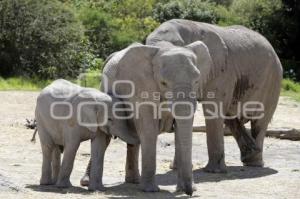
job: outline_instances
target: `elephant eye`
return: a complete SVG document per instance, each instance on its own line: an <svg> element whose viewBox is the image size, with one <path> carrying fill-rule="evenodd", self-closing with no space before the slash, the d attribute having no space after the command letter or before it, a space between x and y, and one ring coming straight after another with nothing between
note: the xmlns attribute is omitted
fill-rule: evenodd
<svg viewBox="0 0 300 199"><path fill-rule="evenodd" d="M162 84L160 85L167 86L167 82L163 81L159 82Z"/></svg>

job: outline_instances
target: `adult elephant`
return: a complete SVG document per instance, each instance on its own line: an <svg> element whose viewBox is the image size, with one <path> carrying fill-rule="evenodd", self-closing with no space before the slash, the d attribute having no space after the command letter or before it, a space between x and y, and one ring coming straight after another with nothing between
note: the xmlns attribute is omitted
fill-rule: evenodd
<svg viewBox="0 0 300 199"><path fill-rule="evenodd" d="M135 128L140 139L142 156L142 163L141 186L142 190L149 192L159 191L159 189L155 182L156 162L156 148L157 136L164 131L171 131L174 124L175 136L175 143L178 166L178 175L177 190L182 191L191 196L193 191L192 160L192 133L193 115L195 111L199 81L205 81L209 69L212 63L207 47L203 42L198 41L183 47L177 47L171 44L167 44L163 46L157 47L138 44L134 44L123 50L114 54L108 61L104 68L103 73L104 77L101 90L122 99L129 117L132 118L131 123ZM126 177L127 182L135 182L139 175L138 166L138 146L128 146L127 160L126 165L127 170Z"/></svg>
<svg viewBox="0 0 300 199"><path fill-rule="evenodd" d="M168 42L177 46L184 46L197 41L202 41L207 47L212 60L212 65L207 65L205 72L205 80L199 91L202 95L198 100L203 102L203 107L207 132L207 143L209 158L209 162L204 169L209 172L224 172L226 169L224 158L224 149L223 126L224 122L230 128L237 142L241 152L241 161L248 166L263 166L263 143L267 127L276 108L279 97L282 74L282 67L279 59L271 45L265 38L256 32L241 26L237 26L221 27L214 25L186 20L175 19L166 22L162 24L147 37L146 44L156 46L166 45ZM215 107L215 103L224 117L209 117L211 112L215 112ZM246 131L244 124L251 121L251 132ZM198 52L198 59L207 56ZM245 109L250 107L252 105L251 111L246 113ZM176 153L175 158L173 163L176 164Z"/></svg>

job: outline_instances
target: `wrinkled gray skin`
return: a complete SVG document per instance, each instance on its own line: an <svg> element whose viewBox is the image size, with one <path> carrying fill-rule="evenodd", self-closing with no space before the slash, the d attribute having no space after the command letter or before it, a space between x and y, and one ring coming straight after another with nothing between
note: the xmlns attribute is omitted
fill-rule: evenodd
<svg viewBox="0 0 300 199"><path fill-rule="evenodd" d="M102 178L104 153L110 141L112 135L119 137L128 143L135 144L139 143L138 137L131 134L131 132L125 120L121 120L117 119L112 116L112 105L120 100L94 89L81 87L65 80L57 80L45 88L38 97L37 101L36 112L37 128L40 139L43 157L42 169L42 173L40 181L40 185L46 185L55 184L59 187L67 187L71 186L70 180L70 176L73 166L75 156L80 142L91 139L91 157L92 161L91 168L91 174L89 190L103 190ZM62 102L69 103L73 109L73 114L67 119L56 119L51 116L51 105ZM71 109L66 105L56 105L52 107L54 115L59 116L65 116L69 114ZM103 106L91 105L86 105L79 109L78 105L83 102L105 103L108 106L107 113L108 122L100 126L94 126L103 122L105 113ZM90 124L96 124L93 126L82 126L78 123L77 112L80 111L81 121ZM63 150L63 156L61 165L60 155ZM124 113L117 113L124 116Z"/></svg>
<svg viewBox="0 0 300 199"><path fill-rule="evenodd" d="M217 118L205 120L207 129L207 141L209 161L204 170L210 172L222 172L226 171L224 156L223 124L225 123L231 130L237 142L241 152L241 161L247 166L263 166L263 143L267 127L275 110L278 101L280 90L280 84L282 77L282 67L278 57L269 42L262 36L258 33L241 26L218 27L214 25L186 20L173 19L162 24L147 37L146 44L156 46L169 45L165 43L171 43L177 46L185 46L197 41L202 41L207 47L212 60L212 63L201 78L201 80L206 79L199 92L202 96L197 100L220 103L224 103L218 107L223 109L226 116L232 116L237 114L238 102L245 103L251 101L261 102L264 106L264 117L261 119L248 119L244 117L228 119ZM204 115L207 115L208 111L212 111L212 106L203 104ZM243 124L249 121L251 124L251 132L247 132ZM215 95L213 99L207 97L208 92L214 92ZM176 167L176 159L177 153L175 153L174 165L171 167ZM260 113L258 112L253 112L252 117ZM205 56L197 54L198 57ZM199 73L203 74L201 68Z"/></svg>
<svg viewBox="0 0 300 199"><path fill-rule="evenodd" d="M200 70L204 73L212 62L206 45L198 41L189 45L182 47L176 47L170 44L162 47L147 46L139 44L135 44L113 55L105 66L103 73L107 78L107 84L102 83L102 91L119 95L130 94L130 87L126 84L117 84L116 89L113 91L113 84L118 80L129 80L133 82L135 86L134 91L135 95L128 98L123 96L122 101L133 103L135 111L127 112L134 115L133 125L135 127L141 143L142 160L141 187L143 191L150 192L160 191L155 182L156 162L156 146L157 136L162 132L171 131L174 123L175 136L175 140L178 168L178 175L177 190L182 191L191 196L193 191L192 161L191 157L192 149L192 132L193 116L196 106L196 96L190 96L189 93L198 91L199 83L201 79ZM136 182L139 176L138 163L138 158L139 146L128 146L126 168L126 182ZM177 106L174 110L175 115L180 116L185 116L192 113L192 117L185 119L173 118L168 110L163 113L162 118L157 119L150 102L158 107L161 102L170 102L170 105L179 102L189 102L193 107L186 105ZM152 97L154 92L160 93L161 98ZM165 95L172 92L173 96ZM146 91L149 96L144 96ZM203 53L200 56L199 52ZM142 103L143 105L137 106Z"/></svg>

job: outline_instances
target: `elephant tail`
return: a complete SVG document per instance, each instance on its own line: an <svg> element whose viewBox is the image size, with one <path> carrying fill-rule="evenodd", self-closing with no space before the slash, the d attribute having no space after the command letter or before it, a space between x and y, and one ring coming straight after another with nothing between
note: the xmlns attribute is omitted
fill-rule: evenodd
<svg viewBox="0 0 300 199"><path fill-rule="evenodd" d="M34 132L32 137L30 141L34 143L36 142L36 137L35 139L37 132L37 124L36 119L32 120L30 120L26 119L27 124L26 122L25 127L27 127L27 129L34 129Z"/></svg>
<svg viewBox="0 0 300 199"><path fill-rule="evenodd" d="M37 142L36 141L36 138L35 137L37 133L37 128L35 128L33 135L30 141L33 143Z"/></svg>

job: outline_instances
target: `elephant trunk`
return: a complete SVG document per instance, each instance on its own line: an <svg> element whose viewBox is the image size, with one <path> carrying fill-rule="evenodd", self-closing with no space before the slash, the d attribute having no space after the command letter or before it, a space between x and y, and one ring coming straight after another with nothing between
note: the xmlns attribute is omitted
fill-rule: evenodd
<svg viewBox="0 0 300 199"><path fill-rule="evenodd" d="M186 98L182 99L178 99L174 101L179 103L174 107L173 105L173 110L174 110L173 114L175 119L175 140L176 160L178 171L178 175L177 190L182 191L191 196L193 192L193 185L192 162L192 137L193 117L196 107L196 99Z"/></svg>

